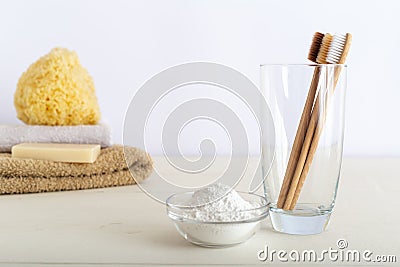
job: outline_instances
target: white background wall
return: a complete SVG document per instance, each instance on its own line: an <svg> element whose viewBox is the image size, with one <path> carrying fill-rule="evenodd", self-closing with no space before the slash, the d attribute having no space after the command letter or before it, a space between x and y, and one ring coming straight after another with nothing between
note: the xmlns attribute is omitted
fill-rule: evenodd
<svg viewBox="0 0 400 267"><path fill-rule="evenodd" d="M398 122L400 113L400 52L399 16L400 6L399 1L323 1L319 0L305 1L258 1L172 0L164 1L144 0L140 1L124 0L34 0L0 0L0 124L19 124L13 104L13 95L18 78L32 62L55 46L63 46L77 51L83 64L94 78L104 120L112 126L115 142L122 143L122 130L124 115L130 99L141 85L153 75L170 66L189 61L209 61L221 63L238 69L259 85L259 63L274 63L305 62L311 36L316 31L353 32L353 44L348 60L348 85L345 145L345 155L400 156L400 126ZM154 147L151 152L157 152L158 147Z"/></svg>

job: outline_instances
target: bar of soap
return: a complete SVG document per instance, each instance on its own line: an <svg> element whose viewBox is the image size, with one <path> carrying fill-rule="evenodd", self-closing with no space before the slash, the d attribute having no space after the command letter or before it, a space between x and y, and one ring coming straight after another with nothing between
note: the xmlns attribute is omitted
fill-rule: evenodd
<svg viewBox="0 0 400 267"><path fill-rule="evenodd" d="M12 158L38 159L43 160L48 160L60 162L83 163L94 163L100 153L100 145L84 144L72 144L50 143L22 143L12 147Z"/></svg>

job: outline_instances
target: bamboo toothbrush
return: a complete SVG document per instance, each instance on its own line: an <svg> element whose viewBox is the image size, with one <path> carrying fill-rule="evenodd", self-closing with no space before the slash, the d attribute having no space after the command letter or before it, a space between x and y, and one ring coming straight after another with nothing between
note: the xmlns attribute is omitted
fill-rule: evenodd
<svg viewBox="0 0 400 267"><path fill-rule="evenodd" d="M312 100L315 105L310 113L311 118L308 124L303 127L307 127L306 128L303 140L300 147L298 152L299 156L297 158L294 162L290 162L290 158L289 161L288 166L294 166L293 170L290 176L290 183L287 190L282 207L285 210L289 210L293 198L295 194L296 188L302 172L305 163L307 158L308 150L310 146L314 132L316 123L314 123L310 126L311 119L312 120L318 119L318 117L312 117L312 114L320 114L319 108L320 96L319 92L316 98ZM315 58L316 63L326 64L327 54L333 38L332 34L326 33L323 37L317 54ZM316 66L314 71L318 70L318 76L313 76L311 84L315 84L316 88L317 89L320 76L321 66Z"/></svg>
<svg viewBox="0 0 400 267"><path fill-rule="evenodd" d="M320 74L320 68L316 66L313 76L312 80L302 114L293 144L290 155L284 178L278 200L277 207L279 208L283 208L286 198L288 192L290 187L297 163L299 159L309 123L311 116L311 112L317 90L318 82ZM316 64L324 36L321 32L316 32L313 37L311 46L309 50L308 59Z"/></svg>
<svg viewBox="0 0 400 267"><path fill-rule="evenodd" d="M326 103L321 115L320 108L320 100L321 94L318 94L312 113L312 115L307 132L305 141L302 148L301 155L305 153L306 155L306 159L304 163L299 161L296 169L302 169L300 176L293 176L291 185L285 202L284 209L293 210L296 204L316 151L326 118L330 99L335 89L340 77L342 66L337 66L334 72L334 81L333 86L327 93L325 103ZM352 35L348 33L344 35L336 34L331 38L324 40L319 54L320 58L317 57L317 61L324 62L331 64L344 64L351 44ZM310 141L306 138L310 138Z"/></svg>

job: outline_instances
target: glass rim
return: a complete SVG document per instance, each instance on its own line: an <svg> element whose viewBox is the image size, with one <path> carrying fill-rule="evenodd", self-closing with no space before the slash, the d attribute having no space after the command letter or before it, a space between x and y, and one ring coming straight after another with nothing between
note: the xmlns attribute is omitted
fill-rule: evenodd
<svg viewBox="0 0 400 267"><path fill-rule="evenodd" d="M286 66L288 67L293 66L330 66L338 66L347 67L347 64L336 64L330 63L326 64L314 63L264 63L259 65L261 66L259 67L265 67L272 66L270 67L277 66L283 67Z"/></svg>
<svg viewBox="0 0 400 267"><path fill-rule="evenodd" d="M199 219L188 218L179 212L189 211L199 206L190 206L172 203L171 204L171 200L175 197L185 195L191 195L195 192L191 191L192 192L177 193L172 195L167 199L166 203L167 213L168 217L174 221L179 221L188 223L205 224L217 224L222 225L244 223L255 222L265 218L269 215L270 202L265 199L265 197L257 194L247 192L237 191L238 193L254 197L262 201L263 202L261 206L248 209L244 209L237 212L243 214L247 214L253 212L259 212L251 217L234 221L216 221L212 220L210 221L206 221ZM222 212L217 212L214 214L225 214L230 212L224 211Z"/></svg>
<svg viewBox="0 0 400 267"><path fill-rule="evenodd" d="M179 214L175 214L170 211L167 211L167 216L172 220L175 222L180 222L196 224L207 225L231 225L247 223L258 222L268 217L269 215L269 208L268 208L261 212L263 213L257 215L250 218L242 219L234 221L207 221L195 219L188 218Z"/></svg>
<svg viewBox="0 0 400 267"><path fill-rule="evenodd" d="M190 192L177 193L173 194L167 198L166 203L167 208L169 208L179 210L189 210L197 207L207 205L211 203L207 203L193 206L191 205L187 205L172 203L172 200L176 197L183 196L181 195L186 195L190 196L193 195L194 191L188 191ZM240 210L239 212L247 212L256 211L262 209L264 209L270 205L270 202L266 200L264 196L258 194L247 192L242 191L238 191L236 192L240 195L245 195L249 196L254 197L263 202L261 206L247 209ZM221 212L215 212L218 214L222 214L227 212L225 211Z"/></svg>

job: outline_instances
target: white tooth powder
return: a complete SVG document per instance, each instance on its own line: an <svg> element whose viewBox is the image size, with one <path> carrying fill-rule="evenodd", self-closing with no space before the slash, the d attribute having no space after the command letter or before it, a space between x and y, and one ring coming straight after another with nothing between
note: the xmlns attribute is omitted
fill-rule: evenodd
<svg viewBox="0 0 400 267"><path fill-rule="evenodd" d="M208 187L199 190L193 193L192 197L187 205L193 207L183 216L188 219L202 222L203 223L183 222L178 222L179 226L186 234L189 241L205 246L213 246L230 245L240 243L251 237L259 227L259 221L242 223L241 221L257 217L261 215L259 210L242 212L260 207L260 203L252 203L245 200L233 189L226 185L220 183L216 183ZM239 223L223 223L226 222L235 222L236 221Z"/></svg>
<svg viewBox="0 0 400 267"><path fill-rule="evenodd" d="M256 203L250 203L245 200L233 189L226 185L219 183L217 183L199 190L194 193L188 205L195 207L187 214L187 218L195 220L198 220L210 222L224 222L239 221L250 217L256 214L243 213L242 211L256 208L260 205Z"/></svg>

